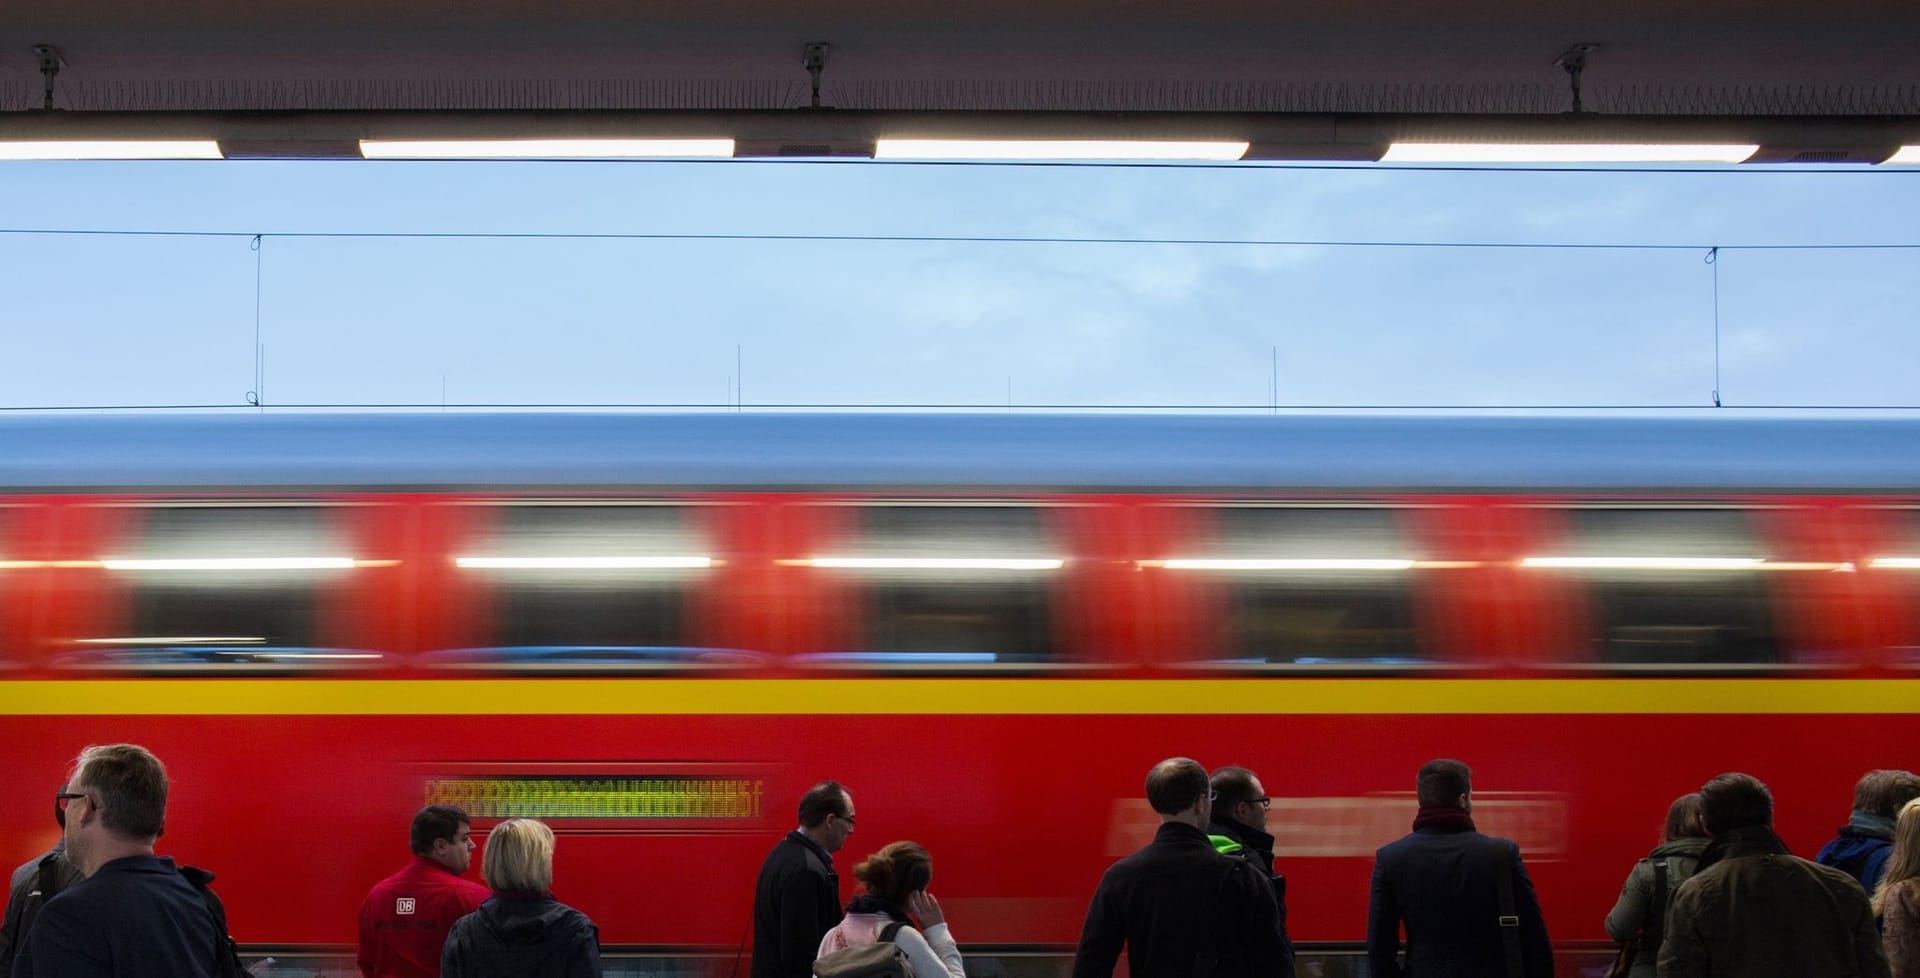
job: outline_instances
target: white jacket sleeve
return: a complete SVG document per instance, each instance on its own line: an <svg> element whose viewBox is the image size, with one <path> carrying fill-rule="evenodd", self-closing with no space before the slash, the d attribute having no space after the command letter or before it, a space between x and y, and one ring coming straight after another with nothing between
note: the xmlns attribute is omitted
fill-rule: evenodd
<svg viewBox="0 0 1920 978"><path fill-rule="evenodd" d="M966 978L961 954L945 922L930 927L925 933L911 927L902 928L895 941L906 953L913 967L916 978L937 978L943 974L953 978Z"/></svg>

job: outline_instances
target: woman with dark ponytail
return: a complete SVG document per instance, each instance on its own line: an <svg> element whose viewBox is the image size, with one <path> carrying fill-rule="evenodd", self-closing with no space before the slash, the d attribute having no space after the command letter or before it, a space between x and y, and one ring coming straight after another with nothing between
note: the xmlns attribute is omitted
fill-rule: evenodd
<svg viewBox="0 0 1920 978"><path fill-rule="evenodd" d="M826 934L818 951L818 956L877 941L891 924L900 923L893 940L910 960L916 978L965 978L961 956L937 900L928 891L932 871L930 854L916 842L902 841L889 844L856 866L853 873L861 885L842 922Z"/></svg>

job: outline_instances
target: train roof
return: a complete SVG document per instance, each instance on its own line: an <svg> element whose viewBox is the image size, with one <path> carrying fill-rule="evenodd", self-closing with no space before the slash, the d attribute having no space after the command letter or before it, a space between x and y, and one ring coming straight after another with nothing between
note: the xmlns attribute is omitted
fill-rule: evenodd
<svg viewBox="0 0 1920 978"><path fill-rule="evenodd" d="M0 487L8 491L146 489L536 487L1085 489L1296 490L1615 490L1899 492L1920 488L1920 416L1755 416L1730 412L1676 416L1400 415L1277 414L1240 416L1075 414L455 413L365 414L262 412L200 415L65 414L0 417Z"/></svg>

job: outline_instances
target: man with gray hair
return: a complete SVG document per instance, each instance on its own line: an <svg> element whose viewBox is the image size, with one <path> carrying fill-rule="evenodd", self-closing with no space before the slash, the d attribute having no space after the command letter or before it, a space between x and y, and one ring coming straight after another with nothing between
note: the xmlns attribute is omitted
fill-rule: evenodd
<svg viewBox="0 0 1920 978"><path fill-rule="evenodd" d="M1205 832L1213 809L1207 770L1190 758L1172 757L1153 766L1146 779L1146 797L1162 822L1152 843L1108 868L1091 901L1073 964L1072 978L1110 978L1124 945L1132 978L1274 978L1294 975L1293 956L1270 884L1248 860L1218 853Z"/></svg>
<svg viewBox="0 0 1920 978"><path fill-rule="evenodd" d="M44 905L14 965L13 978L201 978L221 974L224 937L204 897L176 868L171 859L155 856L154 843L163 832L168 786L165 768L153 754L133 744L88 747L80 754L65 788L55 795L65 817L66 856L86 878L61 891Z"/></svg>

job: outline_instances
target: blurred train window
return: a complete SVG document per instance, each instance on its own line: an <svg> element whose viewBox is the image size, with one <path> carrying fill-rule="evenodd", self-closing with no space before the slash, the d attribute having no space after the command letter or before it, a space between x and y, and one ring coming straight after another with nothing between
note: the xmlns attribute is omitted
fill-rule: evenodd
<svg viewBox="0 0 1920 978"><path fill-rule="evenodd" d="M701 648L687 607L693 591L708 577L714 550L696 508L678 505L630 504L528 504L492 509L489 529L454 557L461 572L482 578L491 596L491 648L479 650L451 650L432 659L447 664L534 670L612 671L734 662L718 650Z"/></svg>
<svg viewBox="0 0 1920 978"><path fill-rule="evenodd" d="M1164 562L1167 572L1201 574L1218 593L1225 613L1209 624L1206 648L1222 664L1355 665L1410 666L1430 662L1414 623L1413 590L1422 554L1404 528L1398 511L1381 507L1236 506L1211 509L1197 549Z"/></svg>
<svg viewBox="0 0 1920 978"><path fill-rule="evenodd" d="M1887 579L1892 592L1905 604L1904 628L1896 628L1886 652L1891 664L1920 668L1920 630L1915 623L1920 621L1920 510L1902 510L1890 514L1892 530L1886 552L1870 554L1865 567L1870 573Z"/></svg>
<svg viewBox="0 0 1920 978"><path fill-rule="evenodd" d="M816 570L841 577L855 593L856 648L809 656L802 661L830 664L923 667L1001 666L1048 663L1058 658L1052 622L1055 594L1066 563L1064 546L1053 538L1044 507L1006 505L871 505L846 508L850 524L844 537L810 560Z"/></svg>
<svg viewBox="0 0 1920 978"><path fill-rule="evenodd" d="M1671 666L1769 664L1781 661L1781 642L1769 605L1767 551L1757 536L1750 513L1732 509L1592 508L1563 511L1567 534L1553 553L1525 556L1521 565L1545 573L1574 574L1584 592L1590 630L1580 661L1614 665Z"/></svg>
<svg viewBox="0 0 1920 978"><path fill-rule="evenodd" d="M117 634L83 638L62 663L68 667L165 671L188 670L255 674L264 670L327 668L370 664L379 654L328 647L322 609L331 590L345 583L356 565L355 556L340 522L342 509L309 505L179 505L140 509L127 538L100 559L103 566L126 590L126 611Z"/></svg>

